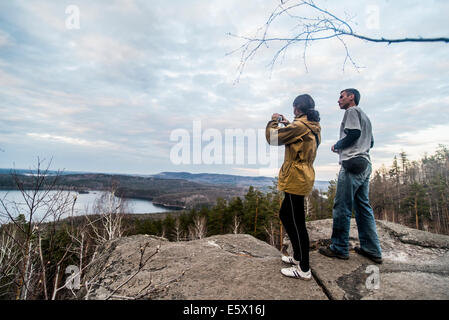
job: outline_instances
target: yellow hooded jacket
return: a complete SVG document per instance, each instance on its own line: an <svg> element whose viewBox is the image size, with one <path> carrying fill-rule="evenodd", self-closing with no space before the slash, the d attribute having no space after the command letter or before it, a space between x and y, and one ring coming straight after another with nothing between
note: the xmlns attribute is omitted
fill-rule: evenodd
<svg viewBox="0 0 449 320"><path fill-rule="evenodd" d="M267 142L271 145L285 145L285 150L284 163L280 169L278 181L278 190L297 195L306 195L312 191L315 178L315 172L313 167L313 163L316 157L317 148L321 140L321 128L319 122L308 121L306 115L296 116L293 122L284 127L279 127L278 120L272 120L268 122L266 129L266 136Z"/></svg>

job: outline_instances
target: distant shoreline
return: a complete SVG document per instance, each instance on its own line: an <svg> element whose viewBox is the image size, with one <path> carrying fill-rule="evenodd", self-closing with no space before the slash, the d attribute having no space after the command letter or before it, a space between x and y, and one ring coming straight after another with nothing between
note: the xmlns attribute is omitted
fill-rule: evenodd
<svg viewBox="0 0 449 320"><path fill-rule="evenodd" d="M124 213L125 214L133 214L140 215L151 214L155 214L167 212L176 211L186 210L186 208L182 206L176 205L172 205L161 202L153 201L152 199L145 197L133 197L121 196L117 195L117 197L126 200L134 201L132 200L142 201L146 202L150 204L154 207L164 209L159 211L151 212L146 212L138 213L134 212ZM74 195L78 194L83 195L91 194L94 197L98 198L100 194L108 191L104 190L85 190L87 189L80 190L62 189L63 193L64 192L70 193ZM13 189L4 187L0 187L0 192L4 193L5 198L9 192L19 193L18 197L22 197L20 194L21 190L17 189ZM61 189L49 189L51 191L61 191ZM33 191L33 189L26 188L24 191ZM48 191L48 189L43 189L40 192Z"/></svg>

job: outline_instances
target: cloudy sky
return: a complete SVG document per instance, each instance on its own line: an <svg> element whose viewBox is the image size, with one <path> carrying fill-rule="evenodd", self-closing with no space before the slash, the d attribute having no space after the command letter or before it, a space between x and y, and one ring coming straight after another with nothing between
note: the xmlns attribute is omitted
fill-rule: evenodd
<svg viewBox="0 0 449 320"><path fill-rule="evenodd" d="M341 89L357 87L362 95L360 106L372 120L376 147L371 151L374 167L390 166L394 156L403 150L415 161L426 153L432 154L439 144L449 145L449 43L427 43L379 44L344 37L353 61L362 68L356 69L346 58L345 48L338 39L313 42L307 49L304 61L304 44L293 45L270 66L272 60L281 43L261 47L239 74L240 52L231 53L246 42L230 34L250 37L261 33L261 28L280 2L273 0L199 0L147 1L141 0L90 1L14 0L0 2L0 168L29 168L35 166L38 157L52 160L52 169L133 174L152 174L164 171L180 171L222 173L245 175L271 174L259 158L255 163L234 161L209 163L202 160L194 164L195 123L201 126L200 134L211 133L223 146L221 155L217 148L213 154L226 158L224 143L227 129L240 129L259 134L275 111L292 118L292 102L298 94L308 93L314 98L322 119L322 141L315 164L317 180L334 179L338 170L338 158L329 148L338 138L338 130L343 114L336 103ZM343 18L348 19L356 32L373 37L399 38L408 37L449 37L449 2L444 0L425 1L333 1L315 0L316 4ZM192 160L186 164L178 164L171 154L181 140L173 139L178 131L189 134ZM272 27L273 36L292 37L296 23L293 17L286 15ZM204 151L212 140L204 138L199 151ZM311 11L295 11L306 17ZM254 151L246 143L242 151ZM258 141L258 148L267 147Z"/></svg>

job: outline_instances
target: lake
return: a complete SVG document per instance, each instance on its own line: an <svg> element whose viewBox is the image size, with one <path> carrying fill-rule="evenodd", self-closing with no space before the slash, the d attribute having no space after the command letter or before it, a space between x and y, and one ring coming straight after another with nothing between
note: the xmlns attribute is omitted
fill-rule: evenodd
<svg viewBox="0 0 449 320"><path fill-rule="evenodd" d="M96 199L100 197L103 191L90 191L87 194L70 191L71 195L76 195L77 199L74 208L74 215L82 215L86 214L86 207L87 209L87 213L93 213L92 209ZM157 213L171 211L174 210L154 205L151 201L139 199L127 198L128 208L127 213L143 214L144 213ZM9 209L12 209L12 213L17 212L12 207L12 201L22 205L19 207L26 209L25 201L20 191L14 190L0 190L0 199L2 199ZM0 212L1 216L0 221L4 220L5 209L0 205ZM37 215L42 214L43 208L41 212L37 211Z"/></svg>

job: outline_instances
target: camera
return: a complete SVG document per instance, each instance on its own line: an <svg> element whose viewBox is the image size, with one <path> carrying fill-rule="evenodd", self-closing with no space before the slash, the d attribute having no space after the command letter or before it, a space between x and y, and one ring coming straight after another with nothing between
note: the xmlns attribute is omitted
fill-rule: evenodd
<svg viewBox="0 0 449 320"><path fill-rule="evenodd" d="M278 122L281 122L283 118L281 117L283 116L279 116L277 119Z"/></svg>

